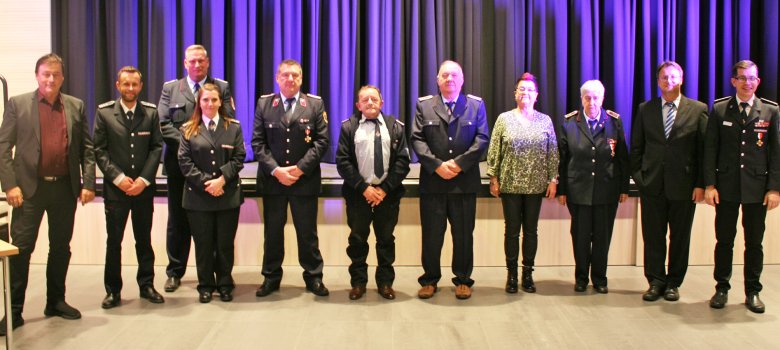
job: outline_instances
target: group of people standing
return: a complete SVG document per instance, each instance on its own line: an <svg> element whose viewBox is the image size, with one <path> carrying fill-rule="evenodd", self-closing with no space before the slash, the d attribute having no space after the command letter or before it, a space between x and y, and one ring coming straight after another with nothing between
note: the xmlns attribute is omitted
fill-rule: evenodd
<svg viewBox="0 0 780 350"><path fill-rule="evenodd" d="M460 64L445 60L437 73L438 94L419 98L408 142L406 124L382 111L383 99L379 88L368 84L358 90L357 112L342 123L336 158L346 205L352 301L366 294L369 231L374 227L378 265L374 279L380 296L394 300L395 228L413 147L420 161L420 207L423 273L419 278L419 299L434 297L442 276L440 258L448 222L453 240L452 268L456 299L468 299L472 296L473 244L477 195L481 185L479 162L486 152L491 195L501 198L506 225L504 245L508 272L505 290L509 293L537 291L532 275L537 247L537 227L543 198L555 199L570 210L575 263L574 291L585 292L590 282L597 293L607 293L607 257L618 205L628 198L629 176L633 176L641 194L645 271L649 286L643 300L677 300L686 269L695 202L705 201L716 207L715 293L709 305L720 309L726 304L738 210L742 205L746 244L745 287L747 308L756 313L766 309L759 298L765 214L780 202L780 148L778 104L754 96L760 81L755 63L743 60L734 66L731 80L737 95L716 100L711 113L703 103L682 96L683 69L675 62L663 62L656 71L661 97L642 103L634 117L630 153L620 115L603 108L605 87L597 80L585 81L580 90L582 108L567 114L557 128L550 117L534 109L540 88L530 73L521 75L514 92L517 108L500 114L490 135L483 99L463 93L464 76ZM65 302L65 284L77 199L85 205L95 197L95 164L102 170L107 237L104 309L121 305L121 244L128 216L135 236L140 297L157 304L165 301L154 287L154 253L150 242L156 174L161 156L167 178L168 203L166 292L176 292L186 271L191 238L195 246L199 302L209 303L215 291L222 302L232 301L234 245L242 199L240 174L247 151L227 82L208 76L209 60L205 47L196 44L186 48L184 64L188 76L164 84L158 105L138 100L143 84L141 72L131 66L120 68L115 85L121 97L98 106L91 136L83 101L59 92L64 79L64 64L57 54L44 55L35 63L38 90L11 98L6 107L0 133L0 182L12 209L11 236L20 253L11 260L13 328L21 326L30 259L44 212L50 219L46 315L78 320L80 312ZM262 298L278 290L283 276L284 235L288 206L291 212L306 289L319 297L330 294L323 282L323 263L317 235L318 197L321 185L320 162L329 145L327 114L321 97L301 92L303 72L299 62L284 59L276 69L279 92L258 98L250 144L258 161L257 185L263 201L264 247L262 282L255 295ZM667 226L669 234L669 268L665 268Z"/></svg>

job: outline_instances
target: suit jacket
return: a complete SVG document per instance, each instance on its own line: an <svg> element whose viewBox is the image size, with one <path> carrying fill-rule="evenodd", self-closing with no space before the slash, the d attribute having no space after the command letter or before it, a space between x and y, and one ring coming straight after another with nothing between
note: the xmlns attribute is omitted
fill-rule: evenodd
<svg viewBox="0 0 780 350"><path fill-rule="evenodd" d="M557 189L558 195L567 195L567 201L574 204L587 205L617 204L621 193L627 194L629 190L629 166L628 153L622 123L616 113L602 109L599 123L597 125L595 133L591 133L583 111L577 111L567 114L560 128L558 145L561 163L559 167L560 181Z"/></svg>
<svg viewBox="0 0 780 350"><path fill-rule="evenodd" d="M705 140L704 167L704 186L714 185L718 191L721 200L745 203L761 203L767 190L780 190L780 116L777 103L765 99L755 98L746 125L742 126L740 122L740 113L736 98L732 96L716 100L709 118Z"/></svg>
<svg viewBox="0 0 780 350"><path fill-rule="evenodd" d="M39 113L38 108L37 91L32 92L12 97L5 106L3 121L0 127L0 181L5 192L12 188L19 186L26 199L35 195L37 189L41 142ZM83 101L71 96L61 93L61 100L63 104L66 121L68 140L68 168L73 196L78 197L83 184L84 189L95 191L95 158ZM11 154L15 146L17 152Z"/></svg>
<svg viewBox="0 0 780 350"><path fill-rule="evenodd" d="M307 94L301 92L289 124L284 124L284 104L279 94L270 94L262 96L258 100L255 114L252 144L255 156L258 161L257 187L260 194L307 195L318 195L321 187L321 178L320 161L330 145L327 124L327 117L322 99L318 96ZM271 173L275 168L296 165L305 174L290 187L282 185Z"/></svg>
<svg viewBox="0 0 780 350"><path fill-rule="evenodd" d="M702 166L704 147L704 140L708 116L708 109L704 103L682 96L670 135L667 140L664 131L664 117L662 113L662 98L658 97L640 104L633 120L630 157L631 172L641 194L655 196L664 195L671 200L690 200L694 187L704 188Z"/></svg>
<svg viewBox="0 0 780 350"><path fill-rule="evenodd" d="M118 100L104 103L99 106L95 114L93 135L95 153L98 166L104 175L103 192L103 197L108 200L126 201L136 199L144 199L153 198L155 191L155 181L161 155L163 144L158 115L155 105L144 101L138 101L132 121L128 121ZM133 179L142 177L150 183L139 196L128 196L113 183L122 174Z"/></svg>
<svg viewBox="0 0 780 350"><path fill-rule="evenodd" d="M484 102L479 97L461 94L457 100L450 117L447 108L439 95L422 97L418 99L412 133L412 145L421 165L420 180L420 193L477 193L481 184L479 163L488 146L489 134ZM434 172L443 163L452 158L462 169L462 173L449 180L445 180Z"/></svg>
<svg viewBox="0 0 780 350"><path fill-rule="evenodd" d="M223 124L227 121L221 117L213 136L205 125L200 125L198 134L193 136L188 140L182 135L178 156L180 168L186 180L185 190L183 194L182 205L183 209L202 211L212 211L225 210L239 207L243 201L240 185L241 183L239 173L243 166L243 162L246 155L241 127L238 121L230 118L227 127ZM225 182L223 195L216 198L205 191L205 181L218 178L224 175Z"/></svg>
<svg viewBox="0 0 780 350"><path fill-rule="evenodd" d="M162 134L166 145L163 158L164 168L168 176L181 177L177 156L180 137L180 127L191 118L195 108L196 100L187 82L187 77L164 83L157 109L160 120ZM217 85L222 93L221 97L222 103L226 108L227 113L232 118L236 117L232 101L230 86L228 82L223 80L207 77L206 82Z"/></svg>
<svg viewBox="0 0 780 350"><path fill-rule="evenodd" d="M365 181L359 171L355 146L355 134L359 126L362 115L358 113L353 115L348 119L342 122L336 157L337 169L344 181L343 189L349 189L361 195L369 185ZM392 116L381 114L390 134L391 142L388 175L379 186L386 194L397 189L403 188L402 181L410 171L410 156L406 139L404 124Z"/></svg>

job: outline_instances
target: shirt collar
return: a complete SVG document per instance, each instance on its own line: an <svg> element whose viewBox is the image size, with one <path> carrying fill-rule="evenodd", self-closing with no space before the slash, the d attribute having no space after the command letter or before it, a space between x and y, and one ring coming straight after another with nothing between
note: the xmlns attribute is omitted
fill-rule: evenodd
<svg viewBox="0 0 780 350"><path fill-rule="evenodd" d="M599 112L595 118L596 119L591 119L586 113L585 115L585 120L587 121L594 120L599 121L601 116L601 109L599 109Z"/></svg>
<svg viewBox="0 0 780 350"><path fill-rule="evenodd" d="M459 95L453 100L452 101L448 101L443 95L440 95L441 98L443 103L446 105L448 102L457 103L457 101L459 97Z"/></svg>
<svg viewBox="0 0 780 350"><path fill-rule="evenodd" d="M676 109L678 109L681 101L682 94L680 94L672 101L668 101L662 98L662 107L666 105L667 103L672 102L675 106Z"/></svg>
<svg viewBox="0 0 780 350"><path fill-rule="evenodd" d="M384 119L382 114L380 113L375 119L377 120L380 125L384 125L385 124ZM360 123L362 124L366 122L368 119L365 115L361 114L361 118L359 122Z"/></svg>
<svg viewBox="0 0 780 350"><path fill-rule="evenodd" d="M206 77L200 81L196 82L192 80L188 75L187 77L187 81L191 91L194 91L194 87L196 83L198 83L200 87L201 88L202 88L208 78L209 77Z"/></svg>
<svg viewBox="0 0 780 350"><path fill-rule="evenodd" d="M748 103L748 107L751 109L756 97L754 93L748 101L742 101L737 95L736 97L737 103L738 105L744 102Z"/></svg>
<svg viewBox="0 0 780 350"><path fill-rule="evenodd" d="M211 119L204 115L201 116L204 127L205 125L208 129L208 126L210 121L213 120L218 127L220 119L220 117L218 113L213 119Z"/></svg>
<svg viewBox="0 0 780 350"><path fill-rule="evenodd" d="M49 104L48 100L45 97L40 91L41 90L37 90L37 99L39 102L43 102L47 104ZM61 97L61 93L58 93L53 106L61 105L62 103Z"/></svg>
<svg viewBox="0 0 780 350"><path fill-rule="evenodd" d="M122 109L125 114L127 114L128 111L133 111L134 115L135 113L136 107L138 106L138 102L136 100L136 103L134 107L132 108L128 108L124 103L122 99L120 99L120 104Z"/></svg>
<svg viewBox="0 0 780 350"><path fill-rule="evenodd" d="M288 99L287 98L293 97L295 101L293 102L297 102L299 99L300 95L300 91L298 91L294 96L290 96L290 97L285 96L284 94L280 92L280 95L283 103L284 102Z"/></svg>

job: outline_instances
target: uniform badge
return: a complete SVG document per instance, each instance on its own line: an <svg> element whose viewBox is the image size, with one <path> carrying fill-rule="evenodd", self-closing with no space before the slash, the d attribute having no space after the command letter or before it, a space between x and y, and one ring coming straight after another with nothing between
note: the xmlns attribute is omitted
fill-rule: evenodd
<svg viewBox="0 0 780 350"><path fill-rule="evenodd" d="M304 124L309 122L309 119L305 118L301 118L300 120L299 118L299 123Z"/></svg>
<svg viewBox="0 0 780 350"><path fill-rule="evenodd" d="M278 98L276 98L273 100L272 107L277 107L279 105L279 101L280 99Z"/></svg>
<svg viewBox="0 0 780 350"><path fill-rule="evenodd" d="M611 156L614 157L615 155L616 146L617 142L616 139L609 139L607 140L611 150Z"/></svg>
<svg viewBox="0 0 780 350"><path fill-rule="evenodd" d="M304 140L306 143L310 143L312 139L310 136L310 133L311 131L309 127L308 126L305 130L305 132L306 136L305 136Z"/></svg>
<svg viewBox="0 0 780 350"><path fill-rule="evenodd" d="M305 99L301 98L298 100L300 101L300 105L303 107L307 107L307 104Z"/></svg>
<svg viewBox="0 0 780 350"><path fill-rule="evenodd" d="M757 128L765 128L769 127L769 121L759 120L755 122L754 127Z"/></svg>
<svg viewBox="0 0 780 350"><path fill-rule="evenodd" d="M756 143L758 147L762 147L764 142L762 141L763 137L765 134L760 132L756 134L758 139Z"/></svg>
<svg viewBox="0 0 780 350"><path fill-rule="evenodd" d="M325 123L327 126L328 122L327 114L324 110L322 115Z"/></svg>

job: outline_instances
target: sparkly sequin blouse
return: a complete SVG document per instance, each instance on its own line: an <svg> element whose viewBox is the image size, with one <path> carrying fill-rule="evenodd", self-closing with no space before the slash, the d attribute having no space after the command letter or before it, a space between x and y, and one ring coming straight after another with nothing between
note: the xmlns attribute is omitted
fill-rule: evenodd
<svg viewBox="0 0 780 350"><path fill-rule="evenodd" d="M499 115L492 132L487 161L488 166L487 175L498 178L500 185L500 192L514 194L536 194L545 192L550 181L558 177L559 156L555 131L551 118L547 115L534 110L531 120L525 118L514 108Z"/></svg>

